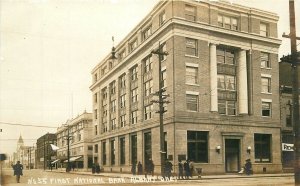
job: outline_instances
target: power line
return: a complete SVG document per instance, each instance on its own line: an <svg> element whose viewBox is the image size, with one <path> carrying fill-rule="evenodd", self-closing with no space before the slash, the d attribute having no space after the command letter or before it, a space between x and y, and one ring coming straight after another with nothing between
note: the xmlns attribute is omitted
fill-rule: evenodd
<svg viewBox="0 0 300 186"><path fill-rule="evenodd" d="M0 120L0 124L8 125L15 126L21 126L32 127L47 128L56 128L58 127L49 126L39 125L25 124L15 123L1 122Z"/></svg>

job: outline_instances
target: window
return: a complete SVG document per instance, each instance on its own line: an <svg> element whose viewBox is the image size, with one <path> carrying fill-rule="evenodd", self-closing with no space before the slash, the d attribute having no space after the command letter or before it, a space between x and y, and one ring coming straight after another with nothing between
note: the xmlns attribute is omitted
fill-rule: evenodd
<svg viewBox="0 0 300 186"><path fill-rule="evenodd" d="M95 130L95 135L99 134L98 133L98 126L96 125L94 126Z"/></svg>
<svg viewBox="0 0 300 186"><path fill-rule="evenodd" d="M120 98L120 108L125 108L126 99L126 95L124 94L125 95L121 95Z"/></svg>
<svg viewBox="0 0 300 186"><path fill-rule="evenodd" d="M261 52L260 56L261 62L261 68L271 68L269 57L269 54L267 53Z"/></svg>
<svg viewBox="0 0 300 186"><path fill-rule="evenodd" d="M152 159L152 143L151 136L151 132L146 132L148 133L144 133L144 153L145 151L144 155L144 159L147 160Z"/></svg>
<svg viewBox="0 0 300 186"><path fill-rule="evenodd" d="M102 125L102 129L103 133L107 132L108 131L107 122L103 122Z"/></svg>
<svg viewBox="0 0 300 186"><path fill-rule="evenodd" d="M111 103L111 112L116 112L116 100L112 100Z"/></svg>
<svg viewBox="0 0 300 186"><path fill-rule="evenodd" d="M198 67L196 67L186 66L186 83L189 84L198 84Z"/></svg>
<svg viewBox="0 0 300 186"><path fill-rule="evenodd" d="M144 109L144 120L148 120L152 118L152 109L153 105L151 104L152 105L145 106Z"/></svg>
<svg viewBox="0 0 300 186"><path fill-rule="evenodd" d="M233 50L221 48L217 48L217 62L222 64L226 64L233 65L235 64L235 52Z"/></svg>
<svg viewBox="0 0 300 186"><path fill-rule="evenodd" d="M166 15L164 10L159 16L159 24L160 26L164 24L166 20Z"/></svg>
<svg viewBox="0 0 300 186"><path fill-rule="evenodd" d="M110 146L111 154L110 152L111 161L111 165L115 165L115 140L111 140L110 142Z"/></svg>
<svg viewBox="0 0 300 186"><path fill-rule="evenodd" d="M105 165L106 165L106 143L104 140L102 143L102 164Z"/></svg>
<svg viewBox="0 0 300 186"><path fill-rule="evenodd" d="M162 53L167 53L166 43L164 43L160 45L160 51L164 52ZM166 59L167 55L159 55L161 61L167 60Z"/></svg>
<svg viewBox="0 0 300 186"><path fill-rule="evenodd" d="M93 149L93 146L90 146L89 144L88 149L90 151L94 150Z"/></svg>
<svg viewBox="0 0 300 186"><path fill-rule="evenodd" d="M190 111L198 111L198 95L194 95L188 94L186 96L186 100L187 110Z"/></svg>
<svg viewBox="0 0 300 186"><path fill-rule="evenodd" d="M131 161L132 165L134 162L136 165L137 161L137 135L131 135L131 139L130 137L131 143Z"/></svg>
<svg viewBox="0 0 300 186"><path fill-rule="evenodd" d="M189 5L185 5L185 19L191 21L196 21L196 7Z"/></svg>
<svg viewBox="0 0 300 186"><path fill-rule="evenodd" d="M261 89L262 93L271 93L271 78L267 77L261 77Z"/></svg>
<svg viewBox="0 0 300 186"><path fill-rule="evenodd" d="M131 114L131 122L132 124L136 124L137 122L137 111L132 111Z"/></svg>
<svg viewBox="0 0 300 186"><path fill-rule="evenodd" d="M220 74L218 74L218 89L227 90L233 91L236 90L236 85L235 76L226 75Z"/></svg>
<svg viewBox="0 0 300 186"><path fill-rule="evenodd" d="M98 119L98 110L96 108L94 111L94 118L97 119Z"/></svg>
<svg viewBox="0 0 300 186"><path fill-rule="evenodd" d="M138 45L137 40L136 38L134 41L133 39L133 41L129 43L129 51L131 52L136 48L137 48Z"/></svg>
<svg viewBox="0 0 300 186"><path fill-rule="evenodd" d="M166 80L166 76L167 76L166 70L163 70L161 74L162 74L162 85L160 86L165 87L167 86Z"/></svg>
<svg viewBox="0 0 300 186"><path fill-rule="evenodd" d="M231 17L230 16L218 15L218 26L223 27L227 29L236 30L238 30L238 22L237 18Z"/></svg>
<svg viewBox="0 0 300 186"><path fill-rule="evenodd" d="M138 101L138 88L134 88L136 89L131 90L131 102L134 103Z"/></svg>
<svg viewBox="0 0 300 186"><path fill-rule="evenodd" d="M151 35L152 31L152 27L151 26L147 27L142 33L142 37L144 41L145 40Z"/></svg>
<svg viewBox="0 0 300 186"><path fill-rule="evenodd" d="M98 101L98 94L96 92L94 95L94 103L97 103Z"/></svg>
<svg viewBox="0 0 300 186"><path fill-rule="evenodd" d="M154 81L150 80L144 83L144 91L145 97L150 96L152 92L153 82Z"/></svg>
<svg viewBox="0 0 300 186"><path fill-rule="evenodd" d="M262 102L262 116L270 117L271 115L271 102Z"/></svg>
<svg viewBox="0 0 300 186"><path fill-rule="evenodd" d="M193 160L198 163L208 163L208 132L200 131L187 131L187 145L188 159Z"/></svg>
<svg viewBox="0 0 300 186"><path fill-rule="evenodd" d="M255 150L255 162L260 163L267 163L271 162L271 134L254 134Z"/></svg>
<svg viewBox="0 0 300 186"><path fill-rule="evenodd" d="M122 74L124 75L121 75L119 79L120 83L120 88L125 88L126 86L126 74Z"/></svg>
<svg viewBox="0 0 300 186"><path fill-rule="evenodd" d="M131 80L133 81L137 79L138 78L137 74L138 70L138 66L137 65L135 66L131 69Z"/></svg>
<svg viewBox="0 0 300 186"><path fill-rule="evenodd" d="M104 66L101 71L102 76L106 74L107 72L107 66Z"/></svg>
<svg viewBox="0 0 300 186"><path fill-rule="evenodd" d="M122 115L121 117L120 115L120 125L121 127L125 127L126 123L126 115Z"/></svg>
<svg viewBox="0 0 300 186"><path fill-rule="evenodd" d="M220 100L218 100L218 110L219 114L224 115L229 115L233 116L236 115L236 101Z"/></svg>
<svg viewBox="0 0 300 186"><path fill-rule="evenodd" d="M97 82L98 78L98 74L96 74L98 73L94 74L94 82Z"/></svg>
<svg viewBox="0 0 300 186"><path fill-rule="evenodd" d="M110 85L110 91L111 95L115 94L116 92L116 88L115 81L113 81Z"/></svg>
<svg viewBox="0 0 300 186"><path fill-rule="evenodd" d="M114 118L115 119L111 119L111 130L115 130L116 128L116 119Z"/></svg>
<svg viewBox="0 0 300 186"><path fill-rule="evenodd" d="M260 23L260 35L263 36L267 37L268 35L268 25L264 23Z"/></svg>
<svg viewBox="0 0 300 186"><path fill-rule="evenodd" d="M186 55L195 56L197 56L197 49L198 51L197 46L197 40L189 38L186 38Z"/></svg>
<svg viewBox="0 0 300 186"><path fill-rule="evenodd" d="M291 104L287 104L286 107L286 125L287 127L291 127L292 125L292 105Z"/></svg>
<svg viewBox="0 0 300 186"><path fill-rule="evenodd" d="M144 73L150 72L152 69L152 56L151 55L147 57L143 60L144 62Z"/></svg>
<svg viewBox="0 0 300 186"><path fill-rule="evenodd" d="M94 153L98 153L98 144L95 144L94 147Z"/></svg>
<svg viewBox="0 0 300 186"><path fill-rule="evenodd" d="M123 137L119 139L120 141L120 164L123 165L125 164L125 138Z"/></svg>

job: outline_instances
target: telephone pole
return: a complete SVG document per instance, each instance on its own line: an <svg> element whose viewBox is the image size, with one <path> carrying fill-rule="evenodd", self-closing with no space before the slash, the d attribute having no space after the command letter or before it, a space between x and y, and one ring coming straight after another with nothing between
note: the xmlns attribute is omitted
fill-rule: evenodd
<svg viewBox="0 0 300 186"><path fill-rule="evenodd" d="M297 46L296 42L298 38L297 39L296 34L295 13L294 0L289 0L289 4L290 24L290 33L289 35L285 35L284 33L283 37L285 37L290 38L291 46L291 55L281 57L281 61L291 63L292 86L292 103L293 107L292 112L293 123L294 137L294 175L295 185L300 186L300 131L299 110L299 91L298 82L299 84L298 75L298 64L300 63L299 54L297 51Z"/></svg>
<svg viewBox="0 0 300 186"><path fill-rule="evenodd" d="M163 89L162 84L163 79L162 78L162 69L161 65L162 61L162 57L168 55L168 53L162 51L162 47L159 41L159 48L156 50L154 50L150 53L158 55L159 61L159 85L159 90L155 93L154 94L160 99L156 100L152 100L151 102L160 104L159 105L159 111L156 112L159 113L160 129L160 146L161 164L161 176L164 177L165 173L164 169L165 165L165 157L166 153L164 145L165 139L163 121L163 116L164 112L167 112L164 109L164 104L169 103L167 100L164 100L170 95L166 95L163 93L167 90Z"/></svg>

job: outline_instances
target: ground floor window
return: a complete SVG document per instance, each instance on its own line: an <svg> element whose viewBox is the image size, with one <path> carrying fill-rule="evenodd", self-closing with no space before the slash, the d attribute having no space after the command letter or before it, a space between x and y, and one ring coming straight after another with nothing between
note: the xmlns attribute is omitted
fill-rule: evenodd
<svg viewBox="0 0 300 186"><path fill-rule="evenodd" d="M106 165L106 143L104 140L102 143L102 164L105 165Z"/></svg>
<svg viewBox="0 0 300 186"><path fill-rule="evenodd" d="M254 134L255 148L255 162L266 163L271 162L271 134Z"/></svg>
<svg viewBox="0 0 300 186"><path fill-rule="evenodd" d="M188 158L189 160L193 160L195 162L204 163L208 163L208 132L204 131L187 131L187 150Z"/></svg>
<svg viewBox="0 0 300 186"><path fill-rule="evenodd" d="M131 138L131 163L137 163L137 135L132 135Z"/></svg>
<svg viewBox="0 0 300 186"><path fill-rule="evenodd" d="M123 165L125 164L125 138L123 137L121 138L120 139L120 164Z"/></svg>
<svg viewBox="0 0 300 186"><path fill-rule="evenodd" d="M152 159L152 151L151 132L146 132L148 133L144 133L144 155L145 161L150 160L148 159Z"/></svg>
<svg viewBox="0 0 300 186"><path fill-rule="evenodd" d="M110 140L110 154L111 162L110 160L111 164L111 165L115 165L115 140Z"/></svg>

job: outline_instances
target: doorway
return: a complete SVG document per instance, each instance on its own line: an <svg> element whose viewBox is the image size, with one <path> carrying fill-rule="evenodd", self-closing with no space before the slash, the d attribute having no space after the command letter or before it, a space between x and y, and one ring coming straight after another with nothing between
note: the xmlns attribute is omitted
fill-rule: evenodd
<svg viewBox="0 0 300 186"><path fill-rule="evenodd" d="M229 173L235 173L239 171L240 169L240 139L225 139L225 171Z"/></svg>

